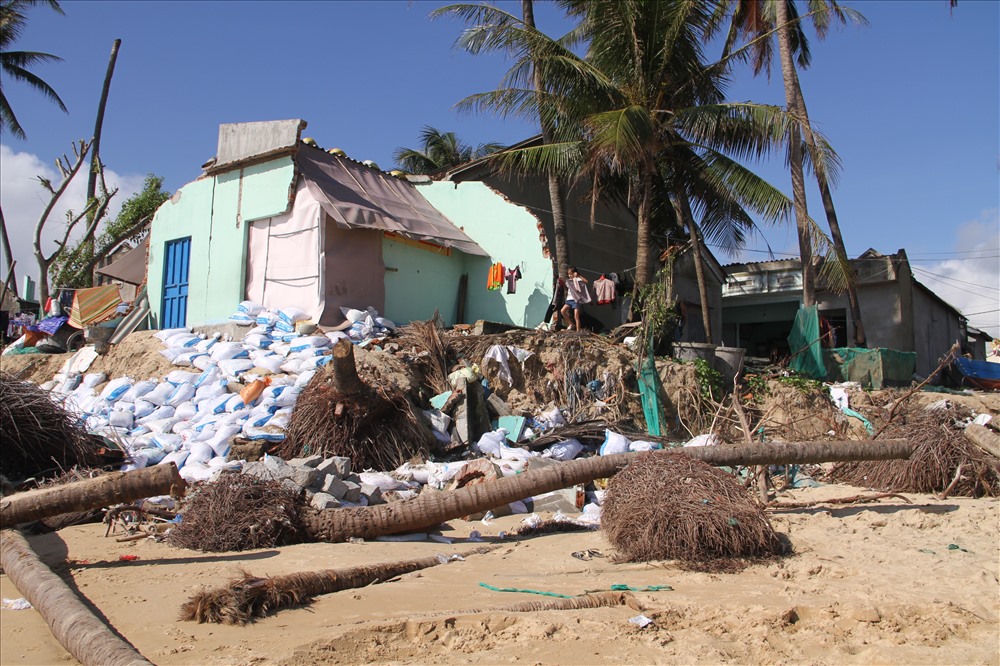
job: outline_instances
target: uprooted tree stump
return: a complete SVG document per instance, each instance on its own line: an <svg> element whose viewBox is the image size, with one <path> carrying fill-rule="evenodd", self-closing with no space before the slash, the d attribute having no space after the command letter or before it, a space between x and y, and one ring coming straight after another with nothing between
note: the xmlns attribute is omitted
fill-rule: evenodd
<svg viewBox="0 0 1000 666"><path fill-rule="evenodd" d="M165 494L183 494L186 484L173 463L126 472L113 472L91 479L6 496L0 499L0 527L11 527L18 524L73 512L80 512Z"/></svg>
<svg viewBox="0 0 1000 666"><path fill-rule="evenodd" d="M353 345L347 340L340 340L334 347L330 363L313 378L299 396L286 432L286 438L274 452L285 459L315 454L350 457L354 469L391 469L425 451L425 445L432 437L427 427L418 420L406 395L396 386L369 386L358 376Z"/></svg>

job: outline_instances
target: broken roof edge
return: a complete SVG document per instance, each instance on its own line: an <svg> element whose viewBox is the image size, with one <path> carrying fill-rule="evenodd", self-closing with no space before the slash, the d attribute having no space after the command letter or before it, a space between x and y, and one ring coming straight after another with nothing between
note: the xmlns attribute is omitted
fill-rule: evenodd
<svg viewBox="0 0 1000 666"><path fill-rule="evenodd" d="M291 119L287 120L220 124L216 157L204 165L205 175L213 175L288 154L293 154L298 148L302 130L309 124L303 119Z"/></svg>

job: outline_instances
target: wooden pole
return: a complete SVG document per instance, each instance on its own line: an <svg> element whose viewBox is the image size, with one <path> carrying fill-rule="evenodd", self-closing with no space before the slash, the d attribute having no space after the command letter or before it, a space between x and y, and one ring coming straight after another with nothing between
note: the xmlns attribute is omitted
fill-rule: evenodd
<svg viewBox="0 0 1000 666"><path fill-rule="evenodd" d="M349 340L341 339L334 346L332 355L333 377L334 384L339 393L346 396L359 394L363 389L364 385L358 375L355 362L354 351L354 346Z"/></svg>
<svg viewBox="0 0 1000 666"><path fill-rule="evenodd" d="M116 472L86 480L7 496L0 499L0 527L7 528L18 524L66 513L90 510L165 494L182 494L186 486L174 463L127 472Z"/></svg>
<svg viewBox="0 0 1000 666"><path fill-rule="evenodd" d="M153 666L135 648L117 635L90 610L59 576L41 562L24 537L15 530L5 529L0 532L0 562L6 575L43 618L58 641L75 659L86 666Z"/></svg>

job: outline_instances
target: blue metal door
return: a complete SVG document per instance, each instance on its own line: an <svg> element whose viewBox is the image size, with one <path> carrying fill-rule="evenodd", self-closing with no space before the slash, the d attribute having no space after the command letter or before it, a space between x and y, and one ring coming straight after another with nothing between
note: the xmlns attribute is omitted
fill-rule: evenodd
<svg viewBox="0 0 1000 666"><path fill-rule="evenodd" d="M165 329L182 327L186 325L186 317L189 286L189 270L191 237L168 241L165 245L164 255L165 259L163 289L163 300L161 314L161 328Z"/></svg>

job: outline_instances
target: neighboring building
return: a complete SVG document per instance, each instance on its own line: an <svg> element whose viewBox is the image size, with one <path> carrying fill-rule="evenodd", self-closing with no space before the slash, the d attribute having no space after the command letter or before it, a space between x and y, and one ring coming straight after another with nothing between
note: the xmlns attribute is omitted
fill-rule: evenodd
<svg viewBox="0 0 1000 666"><path fill-rule="evenodd" d="M592 283L601 276L617 275L622 281L615 304L585 306L585 311L610 329L626 322L629 312L636 257L637 217L626 203L612 197L601 198L592 211L590 183L579 181L566 188L564 206L567 231L569 263L574 266ZM557 272L554 227L547 177L539 175L519 175L502 171L487 157L431 175L439 181L428 198L461 226L458 218L444 201L445 192L458 199L468 190L493 192L497 196L528 211L537 221L539 239L547 256L551 258L548 280L552 283ZM692 253L688 252L675 265L675 292L688 306L689 312L680 341L705 341ZM721 286L725 279L725 272L709 251L704 249L713 330L717 342L721 326ZM524 148L541 144L541 136L535 136L511 147Z"/></svg>
<svg viewBox="0 0 1000 666"><path fill-rule="evenodd" d="M886 256L870 249L850 262L856 274L859 304L869 348L884 348L917 353L916 375L925 377L937 367L939 358L956 342L967 344L967 320L961 313L915 279L904 250ZM746 348L750 356L788 355L787 337L796 313L801 304L801 262L796 259L786 260L726 265L729 278L723 289L723 338L727 344ZM834 293L820 280L817 285L816 298L819 312L833 327L836 347L851 347L853 326L846 293Z"/></svg>
<svg viewBox="0 0 1000 666"><path fill-rule="evenodd" d="M94 270L94 286L98 286L113 283L118 286L122 301L130 303L135 299L138 287L146 278L146 259L148 238L144 238L136 244L128 239L122 241L103 257L99 260Z"/></svg>
<svg viewBox="0 0 1000 666"><path fill-rule="evenodd" d="M690 242L680 246L676 246L664 252L659 259L664 263L673 254L674 293L681 313L681 325L674 337L675 342L705 342L706 338L703 319L700 294L694 262L695 254ZM723 313L722 290L726 280L726 272L709 250L703 244L702 249L703 265L709 304L709 317L712 330L712 339L714 344L722 346L731 346L730 341L723 336Z"/></svg>

